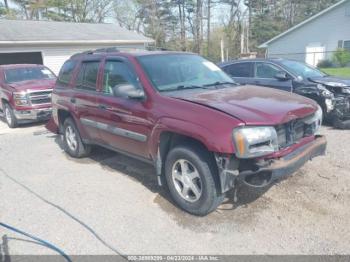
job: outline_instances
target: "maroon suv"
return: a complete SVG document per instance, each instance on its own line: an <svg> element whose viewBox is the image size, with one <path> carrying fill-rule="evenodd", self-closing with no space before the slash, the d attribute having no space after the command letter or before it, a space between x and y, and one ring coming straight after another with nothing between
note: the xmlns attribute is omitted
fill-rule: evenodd
<svg viewBox="0 0 350 262"><path fill-rule="evenodd" d="M26 65L0 65L0 109L3 113L6 121L10 128L15 128L18 124L36 121L47 120L51 117L51 95L56 79L55 75L47 67L40 65Z"/></svg>
<svg viewBox="0 0 350 262"><path fill-rule="evenodd" d="M326 139L318 134L322 118L322 110L314 101L300 96L272 89L253 86L238 86L214 64L197 55L185 53L163 52L119 52L113 49L107 49L77 54L66 62L61 70L53 95L53 120L46 126L53 132L62 134L66 152L73 157L83 157L88 155L92 145L99 145L141 159L154 165L159 184L166 184L174 200L181 208L195 215L205 215L214 210L223 201L225 192L236 186L239 180L253 187L265 187L275 180L293 173L311 159L325 153Z"/></svg>

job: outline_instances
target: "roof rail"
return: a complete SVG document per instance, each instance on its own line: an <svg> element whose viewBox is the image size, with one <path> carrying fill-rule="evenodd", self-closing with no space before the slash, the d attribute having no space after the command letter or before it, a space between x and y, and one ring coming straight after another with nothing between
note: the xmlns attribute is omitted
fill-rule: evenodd
<svg viewBox="0 0 350 262"><path fill-rule="evenodd" d="M108 48L103 48L94 50L93 53L106 53L115 52L119 52L120 50L116 47L106 47Z"/></svg>
<svg viewBox="0 0 350 262"><path fill-rule="evenodd" d="M71 59L79 56L89 54L94 54L92 53L95 51L89 50L87 51L86 51L79 53L74 54L70 57Z"/></svg>
<svg viewBox="0 0 350 262"><path fill-rule="evenodd" d="M119 52L119 49L116 47L109 47L105 48L102 48L94 50L90 50L75 54L70 57L73 58L78 57L84 55L89 55L101 53L108 53Z"/></svg>

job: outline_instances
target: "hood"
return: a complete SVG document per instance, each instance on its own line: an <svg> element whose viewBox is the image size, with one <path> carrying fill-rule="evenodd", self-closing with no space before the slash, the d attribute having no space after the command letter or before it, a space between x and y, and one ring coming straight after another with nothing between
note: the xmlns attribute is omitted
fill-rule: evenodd
<svg viewBox="0 0 350 262"><path fill-rule="evenodd" d="M207 106L226 113L239 119L249 125L276 125L288 122L294 119L302 118L311 114L317 110L317 105L314 101L307 98L284 91L274 90L276 89L245 85L247 86L237 86L214 90L190 90L167 93L168 96Z"/></svg>
<svg viewBox="0 0 350 262"><path fill-rule="evenodd" d="M313 82L322 84L326 86L335 87L350 87L350 79L343 78L339 77L329 76L324 76L326 77L309 78L309 80Z"/></svg>
<svg viewBox="0 0 350 262"><path fill-rule="evenodd" d="M30 80L8 84L16 91L36 90L53 89L54 86L56 81L55 79L46 79L42 80Z"/></svg>

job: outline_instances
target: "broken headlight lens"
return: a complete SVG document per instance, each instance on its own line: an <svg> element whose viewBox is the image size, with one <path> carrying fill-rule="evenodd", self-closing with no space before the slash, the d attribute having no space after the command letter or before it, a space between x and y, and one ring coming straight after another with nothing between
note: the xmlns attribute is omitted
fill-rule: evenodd
<svg viewBox="0 0 350 262"><path fill-rule="evenodd" d="M233 130L233 138L237 157L242 158L252 158L267 155L278 151L278 141L276 129L273 127L240 127Z"/></svg>
<svg viewBox="0 0 350 262"><path fill-rule="evenodd" d="M330 91L323 85L322 84L318 84L317 87L319 90L322 96L329 98L334 98L334 94Z"/></svg>
<svg viewBox="0 0 350 262"><path fill-rule="evenodd" d="M318 105L318 110L313 115L308 118L307 117L304 121L304 123L309 125L313 125L314 134L316 135L319 134L322 123L323 117L323 112L321 107L319 106Z"/></svg>

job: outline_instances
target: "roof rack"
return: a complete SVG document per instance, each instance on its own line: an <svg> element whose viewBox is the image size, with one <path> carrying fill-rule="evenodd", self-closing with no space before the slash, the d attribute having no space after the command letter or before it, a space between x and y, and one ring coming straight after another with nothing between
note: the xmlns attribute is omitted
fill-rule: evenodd
<svg viewBox="0 0 350 262"><path fill-rule="evenodd" d="M89 55L103 53L112 53L119 52L119 49L116 47L109 47L105 48L102 48L94 50L90 50L75 54L70 57L73 58L78 57L84 55Z"/></svg>
<svg viewBox="0 0 350 262"><path fill-rule="evenodd" d="M108 47L106 48L102 48L94 50L93 53L107 53L116 52L120 52L120 50L116 47Z"/></svg>

